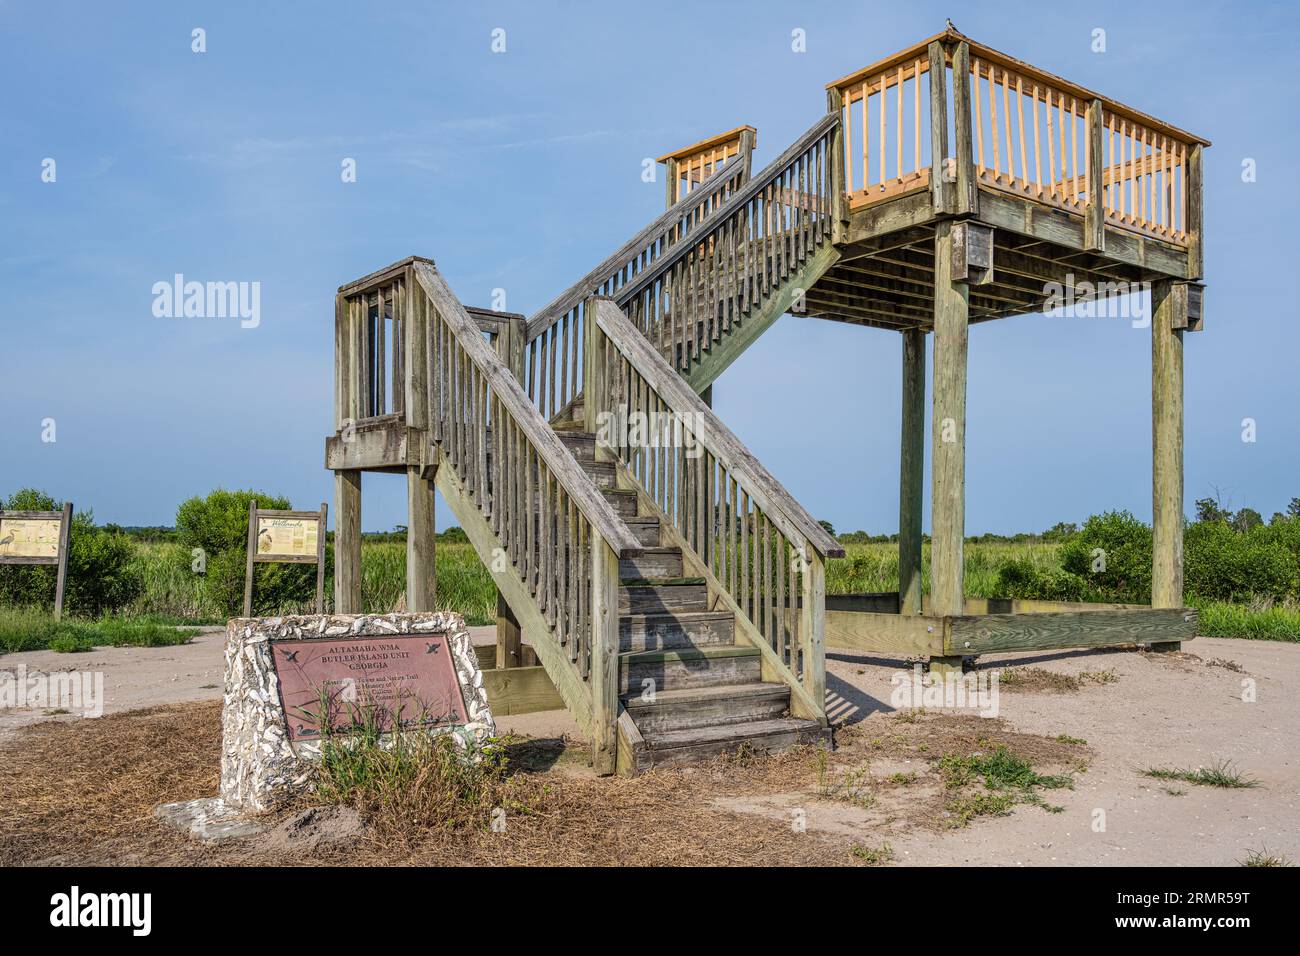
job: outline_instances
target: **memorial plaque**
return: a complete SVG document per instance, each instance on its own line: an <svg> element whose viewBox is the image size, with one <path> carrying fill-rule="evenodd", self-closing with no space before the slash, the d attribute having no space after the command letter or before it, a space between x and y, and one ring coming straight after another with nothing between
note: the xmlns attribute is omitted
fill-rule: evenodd
<svg viewBox="0 0 1300 956"><path fill-rule="evenodd" d="M0 517L0 558L30 558L45 559L52 563L58 560L62 521L61 517L45 518L24 518Z"/></svg>
<svg viewBox="0 0 1300 956"><path fill-rule="evenodd" d="M260 560L292 558L316 559L318 551L318 538L319 518L301 518L270 517L258 515L256 556Z"/></svg>
<svg viewBox="0 0 1300 956"><path fill-rule="evenodd" d="M466 710L446 634L435 633L314 639L272 642L272 657L291 741L320 738L326 713L330 730L335 733L354 733L363 722L374 721L380 731L408 730L466 723Z"/></svg>

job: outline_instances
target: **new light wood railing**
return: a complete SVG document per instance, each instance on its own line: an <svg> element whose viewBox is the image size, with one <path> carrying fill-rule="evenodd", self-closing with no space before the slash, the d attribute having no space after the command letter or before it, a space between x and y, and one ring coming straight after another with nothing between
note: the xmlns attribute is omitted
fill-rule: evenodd
<svg viewBox="0 0 1300 956"><path fill-rule="evenodd" d="M732 158L718 168L717 173L691 191L589 273L528 320L525 351L525 375L528 395L544 417L550 420L573 403L580 390L583 377L581 344L584 336L583 304L591 295L613 295L656 263L668 249L701 226L741 185L749 175L748 155Z"/></svg>
<svg viewBox="0 0 1300 956"><path fill-rule="evenodd" d="M839 118L828 114L768 166L731 195L725 205L684 241L679 243L614 295L619 306L680 373L686 373L703 352L755 309L789 288L788 281L831 237L835 197L829 151Z"/></svg>
<svg viewBox="0 0 1300 956"><path fill-rule="evenodd" d="M1100 246L1103 222L1185 247L1196 241L1200 225L1200 150L1205 140L973 41L951 30L828 85L834 96L832 109L842 117L845 149L841 170L848 207L853 210L926 189L937 174L950 182L961 177L956 164L969 162L977 185L1009 192L1088 218L1091 245ZM956 135L948 138L948 117L953 117ZM969 157L957 148L969 136ZM936 143L942 148L941 163L935 164Z"/></svg>
<svg viewBox="0 0 1300 956"><path fill-rule="evenodd" d="M742 126L659 157L657 162L665 165L667 178L667 198L670 206L692 191L698 188L719 170L730 159L752 149L756 143L756 130L750 126Z"/></svg>
<svg viewBox="0 0 1300 956"><path fill-rule="evenodd" d="M639 553L642 549L527 396L515 376L486 341L478 325L428 261L414 261L406 279L413 291L409 306L412 319L424 330L428 359L429 435L441 453L438 467L453 469L461 495L482 514L546 623L547 633L531 635L537 650L571 709L587 723L599 765L612 770L617 712L618 559Z"/></svg>
<svg viewBox="0 0 1300 956"><path fill-rule="evenodd" d="M826 557L843 557L843 548L791 496L704 403L612 301L596 298L588 307L595 320L590 328L588 374L585 397L587 424L595 428L598 443L618 459L654 505L670 532L705 567L712 589L737 616L739 626L763 654L765 678L784 680L795 690L795 709L808 716L823 717L825 681L823 639Z"/></svg>

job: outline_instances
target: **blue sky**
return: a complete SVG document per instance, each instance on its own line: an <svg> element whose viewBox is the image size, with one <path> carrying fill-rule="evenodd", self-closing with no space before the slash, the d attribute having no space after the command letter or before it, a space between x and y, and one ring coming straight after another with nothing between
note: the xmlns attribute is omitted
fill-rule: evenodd
<svg viewBox="0 0 1300 956"><path fill-rule="evenodd" d="M508 309L531 314L661 210L664 185L641 182L641 160L744 122L758 127L760 167L825 112L824 83L940 30L947 15L970 37L1206 136L1207 327L1186 342L1186 501L1220 491L1226 503L1271 514L1300 492L1296 370L1300 332L1291 284L1296 272L1296 7L1282 4L1145 3L1023 4L679 3L22 3L0 0L3 147L0 152L0 495L31 484L121 524L170 524L181 499L219 486L265 488L310 508L333 495L322 446L331 421L332 297L336 286L409 254L431 256L464 303L489 305L492 288L505 288ZM1120 320L1019 318L974 327L970 342L967 532L1035 530L1118 506L1150 519L1150 335ZM898 334L784 317L717 384L715 409L808 509L843 530L896 531L900 344ZM151 286L177 273L196 280L261 282L261 324L252 330L231 319L155 318ZM405 521L402 479L367 475L362 524L371 531ZM340 181L342 158L357 159L357 183ZM506 53L490 52L492 29L506 30ZM191 52L193 28L206 30L207 53ZM1242 159L1256 160L1257 182L1241 182ZM791 52L793 29L806 30L807 53ZM1092 30L1106 29L1106 53L1091 52ZM56 160L57 182L41 182L43 159ZM1245 417L1257 420L1257 441L1240 440ZM41 441L44 419L56 420L56 442Z"/></svg>

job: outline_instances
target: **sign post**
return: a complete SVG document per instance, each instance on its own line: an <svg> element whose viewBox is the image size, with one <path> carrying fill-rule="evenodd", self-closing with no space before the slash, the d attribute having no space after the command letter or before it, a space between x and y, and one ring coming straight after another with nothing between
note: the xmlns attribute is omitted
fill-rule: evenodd
<svg viewBox="0 0 1300 956"><path fill-rule="evenodd" d="M324 588L327 504L322 502L319 512L259 509L255 499L249 504L249 519L243 617L251 617L255 563L315 563L317 567L316 584L316 614L324 614Z"/></svg>
<svg viewBox="0 0 1300 956"><path fill-rule="evenodd" d="M45 512L31 511L0 511L0 564L57 564L54 619L61 619L64 600L70 529L73 507L72 502L65 502L62 511Z"/></svg>

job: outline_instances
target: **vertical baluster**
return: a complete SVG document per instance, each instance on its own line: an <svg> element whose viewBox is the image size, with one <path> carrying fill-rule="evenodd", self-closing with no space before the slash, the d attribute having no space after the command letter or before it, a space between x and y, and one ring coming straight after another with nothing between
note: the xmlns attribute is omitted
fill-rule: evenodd
<svg viewBox="0 0 1300 956"><path fill-rule="evenodd" d="M913 154L914 160L913 171L919 174L923 166L921 148L921 87L922 59L918 58L913 62Z"/></svg>
<svg viewBox="0 0 1300 956"><path fill-rule="evenodd" d="M1000 134L996 92L996 67L990 63L989 67L988 84L990 131L993 161L992 166L994 180L1000 183L1002 176L999 141Z"/></svg>
<svg viewBox="0 0 1300 956"><path fill-rule="evenodd" d="M1003 105L1003 128L1005 139L1009 184L1015 184L1015 170L1012 143L1012 122L1009 98L1010 78L1004 69L1001 82ZM1023 162L1021 172L1023 178Z"/></svg>
<svg viewBox="0 0 1300 956"><path fill-rule="evenodd" d="M972 58L973 83L970 97L974 115L973 119L976 133L977 167L978 175L982 177L985 171L983 125L981 111L981 97L980 86L981 72L978 58ZM957 160L961 162L961 156Z"/></svg>
<svg viewBox="0 0 1300 956"><path fill-rule="evenodd" d="M870 135L868 102L869 98L869 90L868 85L865 80L862 85L862 184L864 195L869 191L870 184L869 171L869 147Z"/></svg>
<svg viewBox="0 0 1300 956"><path fill-rule="evenodd" d="M1043 193L1041 170L1041 150L1039 116L1039 91L1036 82L1032 87L1032 123L1034 134L1035 183L1036 194L1040 199Z"/></svg>
<svg viewBox="0 0 1300 956"><path fill-rule="evenodd" d="M879 165L879 181L881 189L885 187L887 174L886 159L887 137L887 115L886 74L881 74L879 78L880 92L878 161Z"/></svg>
<svg viewBox="0 0 1300 956"><path fill-rule="evenodd" d="M750 615L750 524L749 519L750 505L748 493L742 490L740 494L741 509L739 513L741 549L740 551L741 563L739 570L741 593L740 607L746 615Z"/></svg>
<svg viewBox="0 0 1300 956"><path fill-rule="evenodd" d="M900 184L903 178L903 161L904 139L903 131L904 113L903 88L904 77L903 66L901 65L897 68L896 77L896 108L897 112L895 128L897 141L896 148L896 174L897 180Z"/></svg>
<svg viewBox="0 0 1300 956"><path fill-rule="evenodd" d="M1055 133L1053 117L1053 107L1051 99L1051 92L1049 88L1046 92L1046 125L1049 166L1049 198L1056 198L1056 184Z"/></svg>
<svg viewBox="0 0 1300 956"><path fill-rule="evenodd" d="M1016 83L1016 96L1020 159L1020 186L1027 191L1028 185L1028 170L1024 113L1024 99L1023 76L1017 76Z"/></svg>

